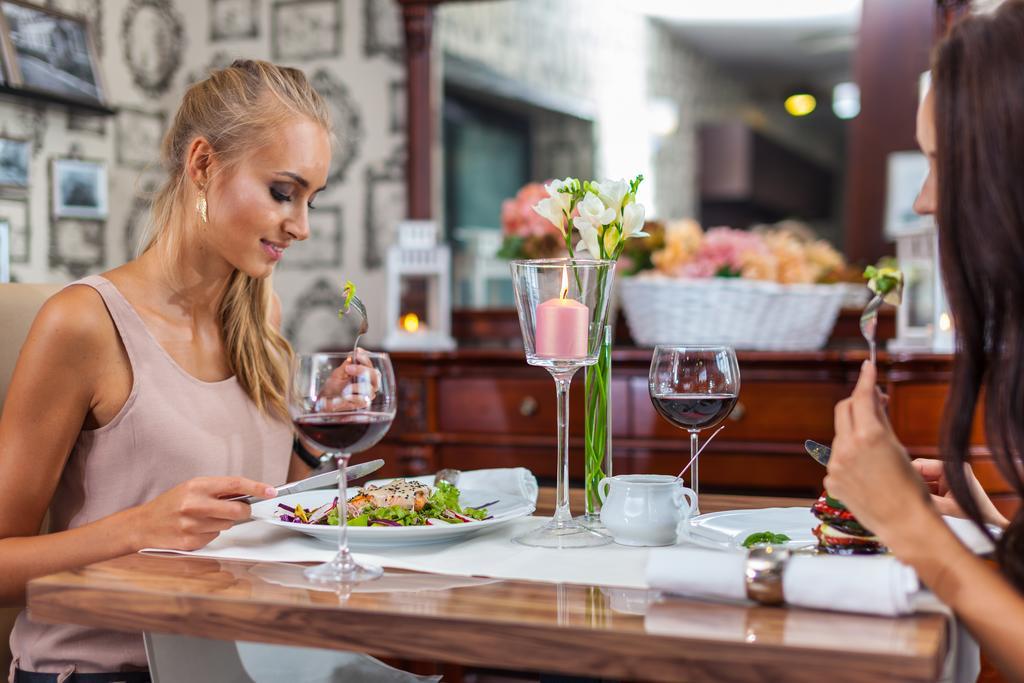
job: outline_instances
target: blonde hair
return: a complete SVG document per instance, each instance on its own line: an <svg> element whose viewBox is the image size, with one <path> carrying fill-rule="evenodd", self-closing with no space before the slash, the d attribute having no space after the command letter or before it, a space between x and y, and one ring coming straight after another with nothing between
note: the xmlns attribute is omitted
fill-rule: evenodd
<svg viewBox="0 0 1024 683"><path fill-rule="evenodd" d="M154 197L147 234L142 251L158 249L172 279L172 269L195 238L200 222L195 207L197 191L187 177L186 154L196 137L206 138L224 169L237 165L251 154L272 142L279 127L295 117L305 117L322 125L331 134L330 114L325 103L301 71L256 60L237 60L228 67L211 72L208 78L189 87L163 140L160 158L169 175ZM229 366L245 392L262 411L287 419L287 385L293 350L268 320L272 299L270 278L253 278L237 270L231 276L218 313Z"/></svg>

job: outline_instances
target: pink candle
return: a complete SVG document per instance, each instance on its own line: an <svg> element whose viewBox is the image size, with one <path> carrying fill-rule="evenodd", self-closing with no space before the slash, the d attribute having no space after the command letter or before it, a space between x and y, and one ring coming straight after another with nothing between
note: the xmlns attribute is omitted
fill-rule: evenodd
<svg viewBox="0 0 1024 683"><path fill-rule="evenodd" d="M561 298L554 298L541 303L536 310L536 355L544 357L563 359L572 359L585 358L587 354L589 311L587 306L573 299Z"/></svg>

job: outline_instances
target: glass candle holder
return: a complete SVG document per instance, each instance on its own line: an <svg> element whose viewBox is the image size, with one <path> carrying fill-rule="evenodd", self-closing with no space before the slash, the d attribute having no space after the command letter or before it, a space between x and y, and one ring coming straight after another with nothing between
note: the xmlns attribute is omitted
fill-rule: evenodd
<svg viewBox="0 0 1024 683"><path fill-rule="evenodd" d="M605 332L614 261L562 259L520 260L511 262L514 292L528 364L546 368L554 379L557 402L556 512L550 521L512 540L524 545L553 548L591 547L611 543L611 537L583 526L572 518L569 503L568 449L569 395L571 379L579 368L596 364Z"/></svg>

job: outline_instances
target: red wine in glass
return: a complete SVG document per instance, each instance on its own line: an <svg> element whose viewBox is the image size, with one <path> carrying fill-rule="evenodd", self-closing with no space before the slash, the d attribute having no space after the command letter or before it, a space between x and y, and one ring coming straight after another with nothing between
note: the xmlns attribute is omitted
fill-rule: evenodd
<svg viewBox="0 0 1024 683"><path fill-rule="evenodd" d="M737 394L706 394L666 393L651 395L652 402L658 413L672 424L687 430L701 430L716 426L730 414L738 398Z"/></svg>
<svg viewBox="0 0 1024 683"><path fill-rule="evenodd" d="M293 420L294 427L304 436L325 450L348 453L356 453L364 451L376 445L387 432L393 419L393 413L369 412L323 413L301 415Z"/></svg>
<svg viewBox="0 0 1024 683"><path fill-rule="evenodd" d="M727 346L713 345L658 345L653 354L649 374L649 394L656 411L670 423L690 433L690 459L679 476L690 468L690 486L699 496L698 435L701 430L714 427L728 416L736 404L740 389L740 371L734 350Z"/></svg>

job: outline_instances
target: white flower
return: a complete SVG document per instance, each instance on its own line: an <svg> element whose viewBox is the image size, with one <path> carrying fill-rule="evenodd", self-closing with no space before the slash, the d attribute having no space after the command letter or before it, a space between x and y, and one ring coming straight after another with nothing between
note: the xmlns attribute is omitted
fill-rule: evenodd
<svg viewBox="0 0 1024 683"><path fill-rule="evenodd" d="M611 223L616 219L616 213L614 209L606 206L597 195L588 192L578 206L579 215L574 218L574 225L580 230L582 225L593 227L596 230L600 230L602 227Z"/></svg>
<svg viewBox="0 0 1024 683"><path fill-rule="evenodd" d="M544 198L532 207L533 211L540 215L561 231L564 237L566 233L566 224L565 217L554 201L550 198Z"/></svg>
<svg viewBox="0 0 1024 683"><path fill-rule="evenodd" d="M556 179L544 187L550 197L541 200L532 208L538 214L547 220L559 230L565 237L567 230L566 220L571 210L572 197L569 193L561 192L561 189L569 185L573 179L567 178L563 180Z"/></svg>
<svg viewBox="0 0 1024 683"><path fill-rule="evenodd" d="M601 258L599 246L599 237L598 230L589 223L583 224L574 222L582 239L576 246L577 254L581 247L586 249L593 258ZM577 217L576 221L581 220Z"/></svg>
<svg viewBox="0 0 1024 683"><path fill-rule="evenodd" d="M644 224L645 212L643 205L634 202L626 206L623 212L622 235L623 239L627 239L630 237L644 237L649 236L642 229Z"/></svg>
<svg viewBox="0 0 1024 683"><path fill-rule="evenodd" d="M622 209L623 200L629 190L629 184L624 180L610 181L612 180L606 180L599 183L592 184L597 188L599 199L608 207L614 210L616 219L620 217Z"/></svg>
<svg viewBox="0 0 1024 683"><path fill-rule="evenodd" d="M554 205L560 210L567 214L571 211L572 194L565 192L560 191L570 186L574 182L572 178L567 177L563 180L554 179L550 184L545 185L545 189L548 193Z"/></svg>

